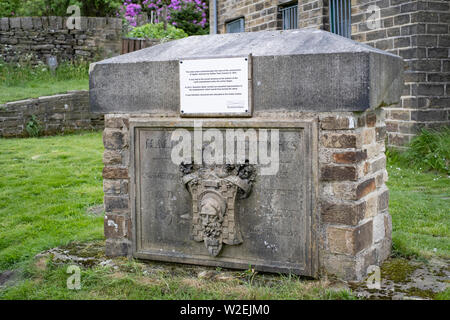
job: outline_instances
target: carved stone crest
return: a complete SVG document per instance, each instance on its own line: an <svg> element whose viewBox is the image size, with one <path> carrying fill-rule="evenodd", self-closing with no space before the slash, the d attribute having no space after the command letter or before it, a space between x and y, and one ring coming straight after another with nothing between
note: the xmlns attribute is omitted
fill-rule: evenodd
<svg viewBox="0 0 450 320"><path fill-rule="evenodd" d="M192 224L191 235L194 240L200 242L204 242L208 251L211 256L217 256L221 251L223 243L230 245L236 245L243 242L235 209L236 196L241 199L245 198L250 194L254 177L254 168L247 163L239 165L227 165L199 166L191 164L180 164L180 170L183 175L183 182L191 194L193 207Z"/></svg>

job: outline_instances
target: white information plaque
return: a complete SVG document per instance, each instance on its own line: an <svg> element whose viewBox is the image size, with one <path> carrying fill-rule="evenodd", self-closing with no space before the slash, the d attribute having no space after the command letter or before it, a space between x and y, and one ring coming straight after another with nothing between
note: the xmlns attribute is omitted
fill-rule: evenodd
<svg viewBox="0 0 450 320"><path fill-rule="evenodd" d="M249 84L251 80L249 74L249 56L243 57L203 59L180 60L180 111L182 116L251 116Z"/></svg>

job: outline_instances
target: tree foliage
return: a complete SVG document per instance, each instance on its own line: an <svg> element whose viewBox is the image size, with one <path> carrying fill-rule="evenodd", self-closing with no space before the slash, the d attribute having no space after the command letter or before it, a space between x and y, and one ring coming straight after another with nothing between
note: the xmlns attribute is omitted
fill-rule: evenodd
<svg viewBox="0 0 450 320"><path fill-rule="evenodd" d="M109 16L115 16L122 2L121 0L0 0L0 16L3 17L28 16L67 16L67 8L71 5L77 5L80 7L82 16L102 17Z"/></svg>

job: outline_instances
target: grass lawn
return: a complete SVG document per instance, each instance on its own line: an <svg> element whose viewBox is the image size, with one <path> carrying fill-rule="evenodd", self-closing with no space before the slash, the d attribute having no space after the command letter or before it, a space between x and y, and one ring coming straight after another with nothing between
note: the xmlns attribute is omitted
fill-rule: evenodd
<svg viewBox="0 0 450 320"><path fill-rule="evenodd" d="M103 195L102 186L102 155L103 149L100 133L86 133L81 135L77 135L22 139L0 139L0 266L0 270L11 269L27 261L37 253L45 249L75 240L101 239L103 218L86 215L86 208L95 204L101 204Z"/></svg>
<svg viewBox="0 0 450 320"><path fill-rule="evenodd" d="M60 81L56 80L52 81L45 81L45 82L38 80L27 82L28 83L12 86L8 86L0 85L0 104L13 101L24 100L30 98L37 98L43 96L48 96L61 93L65 93L70 90L88 90L89 86L89 81L84 79L80 80L66 80Z"/></svg>
<svg viewBox="0 0 450 320"><path fill-rule="evenodd" d="M88 63L65 63L59 66L53 74L45 65L31 66L25 63L13 64L8 64L0 62L0 104L12 101L34 98L66 92L70 90L87 90L89 86L88 71Z"/></svg>
<svg viewBox="0 0 450 320"><path fill-rule="evenodd" d="M393 230L393 244L394 252L406 257L411 256L429 258L435 255L450 259L450 177L444 174L434 173L425 173L409 168L398 163L388 163L389 180L387 183L390 193L389 211L392 216Z"/></svg>
<svg viewBox="0 0 450 320"><path fill-rule="evenodd" d="M52 262L37 263L33 258L38 252L75 241L103 240L103 217L87 214L87 208L102 203L102 142L101 133L83 133L74 135L24 139L0 139L0 246L0 272L7 270L20 270L20 279L15 285L0 290L0 299L236 299L354 299L349 291L331 289L329 280L313 281L293 276L256 275L249 270L235 273L236 277L228 281L217 281L197 278L197 267L183 267L169 264L163 268L123 259L118 268L106 267L83 268L81 272L82 290L66 290L67 265L59 265ZM450 178L442 174L418 172L398 163L389 162L390 211L393 217L394 254L402 256L414 256L424 259L436 256L450 258L450 218L448 211L450 204Z"/></svg>

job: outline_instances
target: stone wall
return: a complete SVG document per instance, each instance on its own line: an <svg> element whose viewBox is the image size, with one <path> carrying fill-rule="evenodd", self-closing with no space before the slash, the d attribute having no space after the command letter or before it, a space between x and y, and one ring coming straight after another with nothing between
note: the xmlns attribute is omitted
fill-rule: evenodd
<svg viewBox="0 0 450 320"><path fill-rule="evenodd" d="M446 0L352 0L352 39L398 55L405 59L405 85L402 99L400 104L388 106L386 117L388 145L398 147L405 146L421 127L436 128L450 124L450 2ZM225 33L225 22L241 17L245 17L245 32L281 29L281 17L276 8L281 4L298 2L280 1L246 1L218 0L218 33ZM298 0L299 23L299 28L311 27L329 30L328 0ZM369 28L367 22L372 13L367 11L372 4L380 7L381 27L375 30Z"/></svg>
<svg viewBox="0 0 450 320"><path fill-rule="evenodd" d="M325 30L329 30L328 5L328 0L298 0L298 7L299 16L298 27L300 28L311 27Z"/></svg>
<svg viewBox="0 0 450 320"><path fill-rule="evenodd" d="M250 32L266 30L277 30L282 29L282 20L281 13L277 11L281 6L298 4L299 28L312 27L323 29L328 25L328 0L303 0L298 1L284 0L264 0L254 1L248 0L244 1L224 0L217 0L218 20L218 33L226 33L226 23L235 19L244 17L245 21L245 32ZM210 4L210 16L213 17L213 8Z"/></svg>
<svg viewBox="0 0 450 320"><path fill-rule="evenodd" d="M376 1L370 0L354 0L352 4L352 39L404 57L405 63L405 84L401 104L387 107L387 128L389 145L400 146L407 144L420 127L434 128L450 124L450 2L446 0L419 1L405 0ZM380 6L381 28L374 30L369 29L366 22L371 14L366 12L369 5L375 5Z"/></svg>
<svg viewBox="0 0 450 320"><path fill-rule="evenodd" d="M388 210L388 191L385 183L387 177L384 139L386 132L382 110L359 113L335 113L326 112L319 114L294 113L286 115L290 119L315 119L319 124L319 175L318 179L319 189L317 208L320 213L318 229L320 265L322 271L337 275L346 279L359 280L365 276L369 265L378 265L389 256L391 248L391 220ZM105 214L104 227L106 239L106 252L108 256L131 255L132 229L130 195L130 177L129 122L135 118L150 117L145 115L107 114L105 118L105 128L103 139L105 149L103 159L104 163L103 178Z"/></svg>
<svg viewBox="0 0 450 320"><path fill-rule="evenodd" d="M129 183L130 183L129 168L130 157L129 142L129 115L123 115L105 114L105 129L103 135L103 141L105 149L103 159L104 164L103 173L104 204L105 210L104 230L106 239L106 254L109 256L118 256L131 255L131 248L132 234L131 211Z"/></svg>
<svg viewBox="0 0 450 320"><path fill-rule="evenodd" d="M69 30L66 25L67 17L20 17L16 18L0 18L0 59L7 61L16 61L23 59L27 56L34 61L41 61L45 63L48 56L57 56L59 61L64 60L71 60L82 58L91 61L118 55L120 54L121 46L122 20L117 18L107 18L85 17L81 18L81 28L78 30Z"/></svg>
<svg viewBox="0 0 450 320"><path fill-rule="evenodd" d="M33 115L38 119L42 127L42 134L51 134L65 132L70 132L79 130L98 129L103 129L104 125L103 115L95 114L91 114L89 108L89 91L73 91L64 94L12 102L0 106L0 137L6 137L27 136L26 125L31 119Z"/></svg>
<svg viewBox="0 0 450 320"><path fill-rule="evenodd" d="M322 245L321 264L327 271L346 279L361 279L366 273L369 265L380 265L391 253L391 218L388 212L388 204L389 194L385 182L387 178L385 150L385 143L386 129L384 121L384 114L380 108L375 111L367 111L360 115L350 113L346 114L324 114L320 116L319 148L320 186L319 206L321 215Z"/></svg>
<svg viewBox="0 0 450 320"><path fill-rule="evenodd" d="M218 21L218 25L217 27L218 33L226 33L226 23L239 18L244 17L245 21L245 32L268 30L275 30L281 28L281 16L277 11L279 3L288 2L290 1L268 0L260 0L256 1L250 0L239 1L231 0L217 0ZM210 3L210 16L213 17L213 7Z"/></svg>

